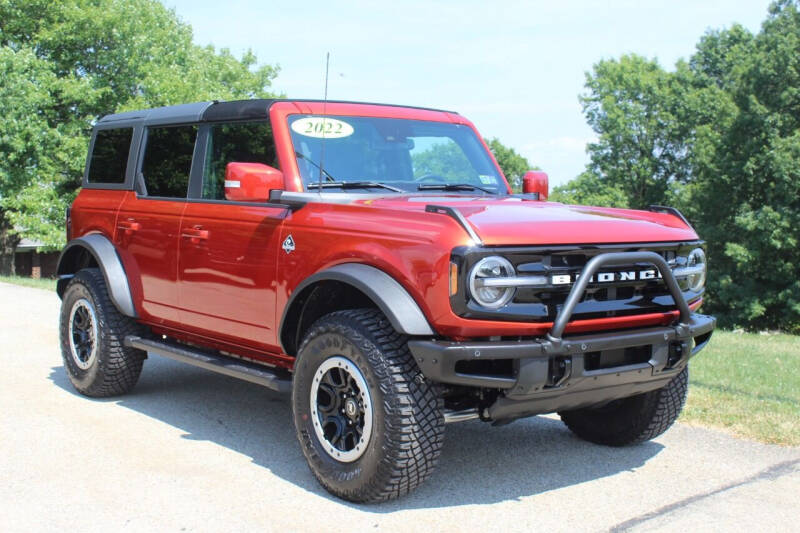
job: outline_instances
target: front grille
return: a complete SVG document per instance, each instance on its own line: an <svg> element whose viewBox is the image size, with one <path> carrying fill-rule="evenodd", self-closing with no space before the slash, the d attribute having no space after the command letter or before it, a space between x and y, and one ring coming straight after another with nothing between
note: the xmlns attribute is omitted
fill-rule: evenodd
<svg viewBox="0 0 800 533"><path fill-rule="evenodd" d="M697 242L681 243L629 245L573 246L530 248L503 248L472 250L454 251L453 260L459 265L462 276L458 291L450 300L455 313L467 318L537 322L554 320L571 289L572 283L556 286L531 287L517 288L513 298L508 304L497 310L485 309L470 299L466 289L467 275L473 265L482 258L491 255L503 256L511 262L519 276L545 276L562 275L574 280L589 260L601 253L638 251L652 251L658 253L672 266L679 266L691 250L702 243ZM572 316L572 320L621 316L670 311L676 308L672 297L661 279L644 280L638 279L634 281L590 282L581 300ZM653 270L654 266L644 263L600 269L602 273L612 273ZM685 291L684 296L690 303L700 297L701 293ZM617 274L613 279L618 280L621 276Z"/></svg>

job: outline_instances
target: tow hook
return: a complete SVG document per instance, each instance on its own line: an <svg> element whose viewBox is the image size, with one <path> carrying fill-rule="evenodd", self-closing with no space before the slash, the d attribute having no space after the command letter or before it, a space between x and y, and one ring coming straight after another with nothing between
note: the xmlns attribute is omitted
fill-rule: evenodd
<svg viewBox="0 0 800 533"><path fill-rule="evenodd" d="M554 388L559 387L567 381L571 375L572 369L572 358L568 356L562 357L554 357L550 359L549 371L548 375L547 386L549 388Z"/></svg>
<svg viewBox="0 0 800 533"><path fill-rule="evenodd" d="M666 369L670 369L675 367L683 358L685 353L685 346L683 342L678 341L674 341L669 344L669 348Z"/></svg>

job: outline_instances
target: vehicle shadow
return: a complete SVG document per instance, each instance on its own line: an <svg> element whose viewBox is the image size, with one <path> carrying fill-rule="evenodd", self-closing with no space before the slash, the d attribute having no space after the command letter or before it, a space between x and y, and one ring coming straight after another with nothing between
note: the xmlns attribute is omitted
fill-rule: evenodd
<svg viewBox="0 0 800 533"><path fill-rule="evenodd" d="M252 458L253 463L310 492L339 503L369 512L388 513L401 509L430 508L474 504L486 504L517 499L608 476L640 467L664 448L660 443L650 442L628 448L611 448L593 445L577 439L557 420L542 417L520 420L506 426L492 427L478 420L447 426L444 450L434 476L408 497L396 501L375 505L354 505L332 497L320 487L308 469L294 433L289 396L272 392L262 387L158 357L149 357L139 382L131 394L117 399L88 401L111 401L185 431L184 438L210 441ZM50 379L61 388L77 395L61 366L52 368Z"/></svg>

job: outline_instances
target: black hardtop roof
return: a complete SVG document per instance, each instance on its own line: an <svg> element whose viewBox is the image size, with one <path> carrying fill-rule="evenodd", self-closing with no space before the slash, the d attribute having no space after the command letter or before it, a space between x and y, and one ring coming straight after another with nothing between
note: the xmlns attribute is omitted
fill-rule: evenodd
<svg viewBox="0 0 800 533"><path fill-rule="evenodd" d="M270 106L277 102L320 103L324 100L306 99L251 99L234 101L211 101L177 105L106 115L97 122L97 127L121 127L141 123L148 125L160 125L227 120L261 119L268 118ZM337 103L371 105L407 108L443 112L456 114L455 112L423 107L365 102L328 100L328 103Z"/></svg>

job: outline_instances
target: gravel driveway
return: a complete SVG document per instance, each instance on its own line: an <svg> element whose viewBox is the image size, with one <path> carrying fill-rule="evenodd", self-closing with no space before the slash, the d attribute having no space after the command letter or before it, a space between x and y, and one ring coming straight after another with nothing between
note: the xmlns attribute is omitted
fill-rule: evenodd
<svg viewBox="0 0 800 533"><path fill-rule="evenodd" d="M90 400L74 393L62 367L57 339L59 301L55 293L0 283L0 528L2 532L53 530L88 531L463 531L482 530L527 531L727 530L800 531L800 450L739 440L720 432L678 424L657 440L624 450L599 447L575 439L555 417L530 418L497 429L477 421L448 426L444 452L434 477L409 497L386 504L367 506L348 504L328 496L311 476L294 437L288 398L258 387L153 356L147 361L139 383L130 396L108 400Z"/></svg>

